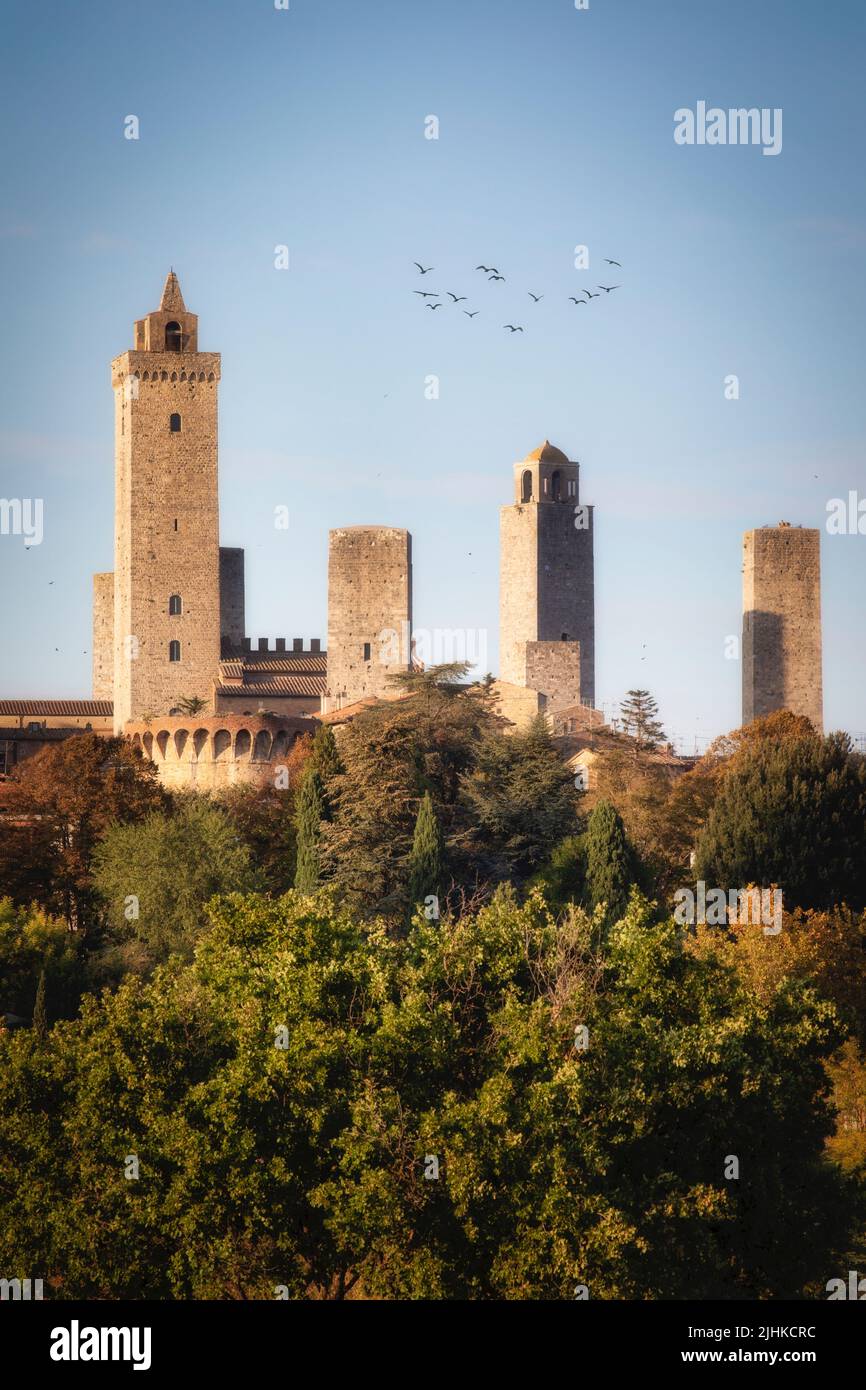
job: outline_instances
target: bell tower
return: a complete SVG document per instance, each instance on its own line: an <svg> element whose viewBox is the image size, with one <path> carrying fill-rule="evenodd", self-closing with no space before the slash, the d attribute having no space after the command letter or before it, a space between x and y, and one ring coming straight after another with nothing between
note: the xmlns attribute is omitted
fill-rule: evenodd
<svg viewBox="0 0 866 1390"><path fill-rule="evenodd" d="M220 354L198 352L198 316L187 311L176 274L168 273L159 308L134 324L134 347L112 361L112 381L115 397L115 545L113 640L113 690L115 730L120 731L128 720L167 713L182 696L198 696L211 705L212 688L220 660L220 572L217 459L217 396L220 373Z"/></svg>
<svg viewBox="0 0 866 1390"><path fill-rule="evenodd" d="M550 711L580 704L595 705L593 508L579 503L579 466L547 440L514 467L514 502L500 511L500 670L502 681L541 692Z"/></svg>

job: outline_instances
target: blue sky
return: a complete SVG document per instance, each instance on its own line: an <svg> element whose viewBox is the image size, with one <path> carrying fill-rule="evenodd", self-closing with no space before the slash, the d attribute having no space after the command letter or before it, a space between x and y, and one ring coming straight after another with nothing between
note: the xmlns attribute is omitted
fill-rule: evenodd
<svg viewBox="0 0 866 1390"><path fill-rule="evenodd" d="M137 10L92 0L85 5L6 5L0 253L6 292L0 394L0 494L45 498L45 541L26 553L19 537L0 536L0 584L6 612L0 694L84 697L90 693L90 573L113 567L113 423L108 361L131 344L133 320L156 307L169 264L178 271L188 308L199 314L200 347L223 353L220 418L222 543L246 546L248 634L325 637L327 529L344 524L406 525L414 536L416 626L487 630L490 667L497 669L498 506L510 500L512 464L547 437L581 462L583 499L596 504L597 696L611 706L635 684L654 691L669 732L700 742L739 723L740 663L725 658L725 638L740 631L742 531L778 520L823 527L828 499L866 490L863 360L866 213L860 137L866 12L856 3L593 0L583 13L570 0L294 1L282 12L269 0L157 0ZM822 536L826 725L866 732L866 536ZM677 146L673 112L703 100L712 106L783 108L783 150L774 158L751 146ZM426 313L413 260L435 266L425 285L469 296L470 304ZM577 311L566 298L600 282L623 287ZM497 264L508 280L490 285L474 266ZM290 530L274 529L274 506L290 506ZM274 269L274 246L289 246L290 270ZM574 247L589 246L590 270L574 269ZM123 138L126 115L139 116L140 140ZM740 399L725 400L726 375L739 376ZM439 118L439 140L424 139L426 116ZM439 376L439 400L425 399L427 376ZM604 256L624 263L612 282Z"/></svg>

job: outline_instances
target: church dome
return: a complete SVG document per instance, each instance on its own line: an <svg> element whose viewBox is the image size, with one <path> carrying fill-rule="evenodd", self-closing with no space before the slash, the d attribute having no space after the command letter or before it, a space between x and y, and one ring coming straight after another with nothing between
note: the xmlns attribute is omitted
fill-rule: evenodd
<svg viewBox="0 0 866 1390"><path fill-rule="evenodd" d="M540 462L567 464L569 461L566 455L546 439L543 444L527 455L524 461L525 463Z"/></svg>

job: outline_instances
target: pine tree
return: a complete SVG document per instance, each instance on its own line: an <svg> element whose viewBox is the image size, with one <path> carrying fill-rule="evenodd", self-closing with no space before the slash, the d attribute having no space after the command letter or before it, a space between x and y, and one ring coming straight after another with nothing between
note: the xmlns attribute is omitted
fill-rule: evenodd
<svg viewBox="0 0 866 1390"><path fill-rule="evenodd" d="M304 777L299 790L295 816L297 839L297 861L295 877L295 888L302 893L312 893L318 887L320 876L320 848L321 826L325 809L325 799L322 779L315 767L310 767Z"/></svg>
<svg viewBox="0 0 866 1390"><path fill-rule="evenodd" d="M42 1041L47 1037L48 1027L46 1000L46 980L45 969L40 971L32 1018L32 1027L36 1036Z"/></svg>
<svg viewBox="0 0 866 1390"><path fill-rule="evenodd" d="M441 875L442 839L439 824L429 791L424 794L419 807L409 859L409 899L412 906L423 903L429 895L437 895L440 888Z"/></svg>
<svg viewBox="0 0 866 1390"><path fill-rule="evenodd" d="M586 867L586 895L588 907L592 909L605 902L607 920L612 923L622 917L627 909L631 887L637 877L636 856L627 838L623 821L612 803L601 799L596 805L588 819L585 841Z"/></svg>
<svg viewBox="0 0 866 1390"><path fill-rule="evenodd" d="M620 705L620 718L623 731L634 739L635 751L649 750L658 746L666 737L662 724L658 719L658 707L656 701L647 690L628 690L626 699Z"/></svg>

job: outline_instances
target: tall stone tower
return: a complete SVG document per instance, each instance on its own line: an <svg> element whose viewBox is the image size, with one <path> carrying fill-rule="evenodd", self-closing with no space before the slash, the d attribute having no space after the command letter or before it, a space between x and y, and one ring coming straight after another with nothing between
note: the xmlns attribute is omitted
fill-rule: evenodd
<svg viewBox="0 0 866 1390"><path fill-rule="evenodd" d="M379 526L355 526L329 531L327 674L327 687L323 712L337 710L367 696L381 696L393 692L388 677L396 671L407 671L411 662L412 576L411 535L404 529Z"/></svg>
<svg viewBox="0 0 866 1390"><path fill-rule="evenodd" d="M823 732L822 641L820 587L820 530L796 527L784 521L776 527L765 527L745 532L743 546L742 724L782 708L808 717L819 732Z"/></svg>
<svg viewBox="0 0 866 1390"><path fill-rule="evenodd" d="M197 696L209 702L220 659L220 571L217 464L217 395L220 372L220 354L198 352L196 315L187 312L176 274L167 276L159 308L135 324L134 347L111 362L115 396L115 528L113 697L115 729L120 731L128 720L166 712L183 696Z"/></svg>
<svg viewBox="0 0 866 1390"><path fill-rule="evenodd" d="M514 466L514 502L500 510L500 673L502 681L543 692L548 710L579 704L595 705L593 509L579 501L579 465L547 441Z"/></svg>

